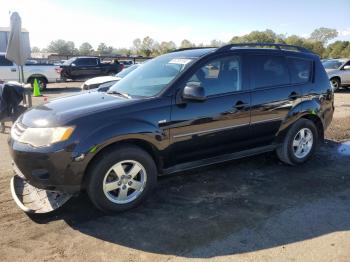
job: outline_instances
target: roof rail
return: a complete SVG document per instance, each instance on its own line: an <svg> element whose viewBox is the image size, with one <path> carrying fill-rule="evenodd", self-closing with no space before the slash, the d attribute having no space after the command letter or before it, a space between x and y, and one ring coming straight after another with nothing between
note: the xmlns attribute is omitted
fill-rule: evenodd
<svg viewBox="0 0 350 262"><path fill-rule="evenodd" d="M294 45L283 44L269 43L239 43L237 44L228 44L221 47L216 50L216 52L222 52L227 51L232 49L230 48L247 47L261 47L268 46L273 47L279 50L287 50L294 49L300 52L307 53L312 53L311 51L303 47L298 46Z"/></svg>
<svg viewBox="0 0 350 262"><path fill-rule="evenodd" d="M213 48L217 48L215 47L191 47L187 48L181 48L171 51L172 52L176 52L188 50L202 49Z"/></svg>

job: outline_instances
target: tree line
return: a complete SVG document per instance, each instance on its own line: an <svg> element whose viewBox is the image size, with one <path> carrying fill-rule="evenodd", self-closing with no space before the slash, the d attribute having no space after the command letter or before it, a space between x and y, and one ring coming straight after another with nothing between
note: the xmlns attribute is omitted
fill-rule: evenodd
<svg viewBox="0 0 350 262"><path fill-rule="evenodd" d="M339 35L338 31L334 29L321 27L313 31L309 37L303 37L296 35L287 36L283 34L278 34L269 29L262 31L253 31L248 34L241 36L233 36L229 42L224 42L216 39L207 44L195 44L185 38L178 47L173 41L162 41L160 43L148 36L142 39L138 38L133 41L133 46L129 48L116 48L101 42L95 50L90 43L84 42L77 48L73 41L66 41L61 39L52 41L47 47L41 50L37 47L32 47L32 52L47 52L56 53L60 55L121 55L125 56L134 55L138 55L147 57L160 55L174 50L178 48L204 47L208 46L213 47L219 47L228 43L240 43L249 42L254 43L258 42L271 43L279 43L302 46L309 49L323 58L329 58L350 57L350 41L336 41L328 45L328 43Z"/></svg>

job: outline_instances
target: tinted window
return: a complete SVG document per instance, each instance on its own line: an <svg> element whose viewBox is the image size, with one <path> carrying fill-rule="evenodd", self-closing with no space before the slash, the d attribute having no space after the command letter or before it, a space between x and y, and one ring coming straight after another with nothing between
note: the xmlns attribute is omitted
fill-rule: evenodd
<svg viewBox="0 0 350 262"><path fill-rule="evenodd" d="M76 60L75 64L81 66L92 66L97 65L97 59L93 58L83 58Z"/></svg>
<svg viewBox="0 0 350 262"><path fill-rule="evenodd" d="M0 56L0 66L12 66L13 64L10 60L6 59L5 56Z"/></svg>
<svg viewBox="0 0 350 262"><path fill-rule="evenodd" d="M312 67L312 63L311 61L297 58L288 58L287 60L289 65L291 76L291 82L296 84L308 82L310 80Z"/></svg>
<svg viewBox="0 0 350 262"><path fill-rule="evenodd" d="M342 65L343 61L337 60L330 60L322 63L326 70L327 69L337 69Z"/></svg>
<svg viewBox="0 0 350 262"><path fill-rule="evenodd" d="M253 70L252 75L255 82L255 88L259 88L289 84L290 82L288 69L284 58L279 56L256 55L258 56L253 56L251 61Z"/></svg>
<svg viewBox="0 0 350 262"><path fill-rule="evenodd" d="M237 56L233 56L224 58L216 59L208 63L202 67L189 79L188 83L194 83L200 85L204 87L206 96L227 93L241 90L241 83L240 79L241 71L241 67L240 58Z"/></svg>

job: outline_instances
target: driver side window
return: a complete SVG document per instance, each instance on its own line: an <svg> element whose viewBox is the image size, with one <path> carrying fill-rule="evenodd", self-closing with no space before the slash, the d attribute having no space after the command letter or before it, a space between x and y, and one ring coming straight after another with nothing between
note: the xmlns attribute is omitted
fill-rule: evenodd
<svg viewBox="0 0 350 262"><path fill-rule="evenodd" d="M188 80L187 85L188 83L199 85L203 87L205 91L205 95L208 96L227 93L233 92L241 90L241 62L239 56L231 56L229 57L221 58L213 60L208 63L202 67Z"/></svg>

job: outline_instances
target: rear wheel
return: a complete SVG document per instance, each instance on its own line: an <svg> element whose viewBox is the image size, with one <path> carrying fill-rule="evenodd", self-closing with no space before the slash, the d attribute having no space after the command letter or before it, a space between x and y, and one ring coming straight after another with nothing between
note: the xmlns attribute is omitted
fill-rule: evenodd
<svg viewBox="0 0 350 262"><path fill-rule="evenodd" d="M287 164L292 165L300 164L305 162L311 157L314 152L317 145L318 137L318 132L316 127L314 123L307 119L300 119L294 123L287 133L282 144L278 147L276 151L278 156L281 161Z"/></svg>
<svg viewBox="0 0 350 262"><path fill-rule="evenodd" d="M31 78L29 81L32 87L34 87L34 83L35 79L37 79L40 90L45 90L47 87L47 82L46 78L40 77L36 78Z"/></svg>
<svg viewBox="0 0 350 262"><path fill-rule="evenodd" d="M150 193L156 184L157 178L157 169L151 156L143 150L135 146L127 145L129 146L122 146L116 149L105 152L94 164L88 173L87 192L91 200L96 207L103 211L109 211L116 212L130 209L140 204Z"/></svg>

